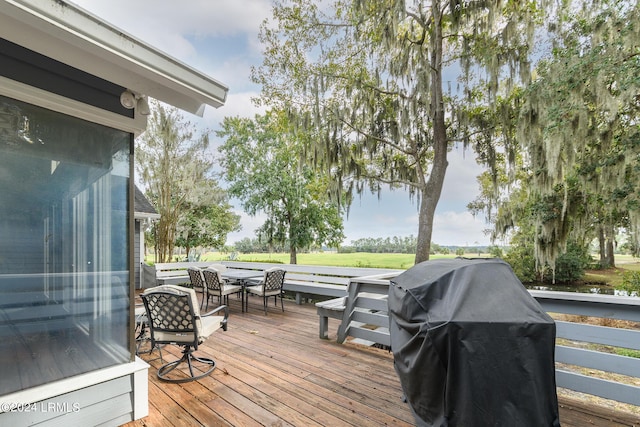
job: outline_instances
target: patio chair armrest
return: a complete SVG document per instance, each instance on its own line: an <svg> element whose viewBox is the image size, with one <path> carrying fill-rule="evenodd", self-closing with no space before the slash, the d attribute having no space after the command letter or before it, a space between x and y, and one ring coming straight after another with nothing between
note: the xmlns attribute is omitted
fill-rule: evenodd
<svg viewBox="0 0 640 427"><path fill-rule="evenodd" d="M224 331L227 331L227 323L229 312L228 314L228 309L227 305L222 305L206 313L202 314L201 313L201 317L206 317L217 313L222 310L224 310L224 317L222 321L222 327Z"/></svg>

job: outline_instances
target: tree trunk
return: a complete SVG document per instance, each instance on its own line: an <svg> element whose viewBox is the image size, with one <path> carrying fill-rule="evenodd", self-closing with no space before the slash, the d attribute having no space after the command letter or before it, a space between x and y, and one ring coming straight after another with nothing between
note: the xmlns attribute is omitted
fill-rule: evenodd
<svg viewBox="0 0 640 427"><path fill-rule="evenodd" d="M158 256L156 262L162 263L167 262L167 242L168 244L166 221L163 221L163 218L161 217L158 223L158 234L157 238Z"/></svg>
<svg viewBox="0 0 640 427"><path fill-rule="evenodd" d="M607 263L609 268L614 268L615 266L615 261L614 246L615 248L614 242L612 239L608 239L607 242L607 252L606 250L607 258Z"/></svg>
<svg viewBox="0 0 640 427"><path fill-rule="evenodd" d="M615 257L614 253L615 243L615 235L614 228L611 224L607 226L606 241L606 260L609 268L615 267Z"/></svg>
<svg viewBox="0 0 640 427"><path fill-rule="evenodd" d="M429 259L435 212L441 193L448 164L447 157L447 145L444 127L444 121L442 121L441 140L434 143L434 164L427 183L421 194L416 254L415 263L417 264Z"/></svg>
<svg viewBox="0 0 640 427"><path fill-rule="evenodd" d="M431 43L431 59L430 57L432 80L430 105L433 116L433 165L427 181L422 187L415 264L428 260L430 255L430 248L436 207L440 197L448 164L447 157L448 142L446 132L442 84L442 25L438 1L432 1L434 25L434 33Z"/></svg>
<svg viewBox="0 0 640 427"><path fill-rule="evenodd" d="M296 248L290 245L290 264L297 264L297 252Z"/></svg>
<svg viewBox="0 0 640 427"><path fill-rule="evenodd" d="M599 263L601 268L607 267L606 266L606 256L605 241L604 228L601 226L599 226L598 229L599 252L600 259Z"/></svg>
<svg viewBox="0 0 640 427"><path fill-rule="evenodd" d="M429 260L434 218L435 214L435 209L437 201L432 200L432 198L428 196L427 191L423 191L421 197L419 216L418 231L415 264L416 264Z"/></svg>

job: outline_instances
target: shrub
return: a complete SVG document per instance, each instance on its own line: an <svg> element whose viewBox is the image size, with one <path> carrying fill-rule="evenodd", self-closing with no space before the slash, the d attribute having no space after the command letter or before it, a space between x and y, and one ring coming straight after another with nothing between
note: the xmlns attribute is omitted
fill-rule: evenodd
<svg viewBox="0 0 640 427"><path fill-rule="evenodd" d="M566 253L560 256L556 261L556 271L555 277L556 281L565 283L577 281L584 276L584 271L592 261L587 249L574 244L568 244Z"/></svg>
<svg viewBox="0 0 640 427"><path fill-rule="evenodd" d="M489 246L488 251L489 254L494 257L499 258L503 258L504 254L502 249L500 247L493 245L491 246Z"/></svg>
<svg viewBox="0 0 640 427"><path fill-rule="evenodd" d="M626 271L622 273L622 282L616 286L616 289L624 291L631 296L640 296L640 271Z"/></svg>
<svg viewBox="0 0 640 427"><path fill-rule="evenodd" d="M513 246L504 257L504 260L509 263L517 277L524 283L530 283L537 280L535 265L535 260L532 246Z"/></svg>

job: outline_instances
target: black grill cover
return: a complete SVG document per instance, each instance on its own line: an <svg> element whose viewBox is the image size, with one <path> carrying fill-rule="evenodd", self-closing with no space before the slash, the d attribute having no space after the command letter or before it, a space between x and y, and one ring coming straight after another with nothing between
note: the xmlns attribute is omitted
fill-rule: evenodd
<svg viewBox="0 0 640 427"><path fill-rule="evenodd" d="M395 365L404 393L419 426L519 426L559 426L554 364L555 324L517 278L508 264L500 259L449 259L423 262L406 271L391 281L388 298L391 342Z"/></svg>

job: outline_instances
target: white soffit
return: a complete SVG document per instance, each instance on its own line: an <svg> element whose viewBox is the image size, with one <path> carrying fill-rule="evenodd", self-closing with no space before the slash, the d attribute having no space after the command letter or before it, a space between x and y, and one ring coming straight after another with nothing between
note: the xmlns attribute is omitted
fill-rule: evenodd
<svg viewBox="0 0 640 427"><path fill-rule="evenodd" d="M221 107L226 100L228 89L225 85L173 58L124 32L73 4L60 0L0 0L0 37L61 62L129 89L137 93L143 94L202 117L206 105Z"/></svg>

